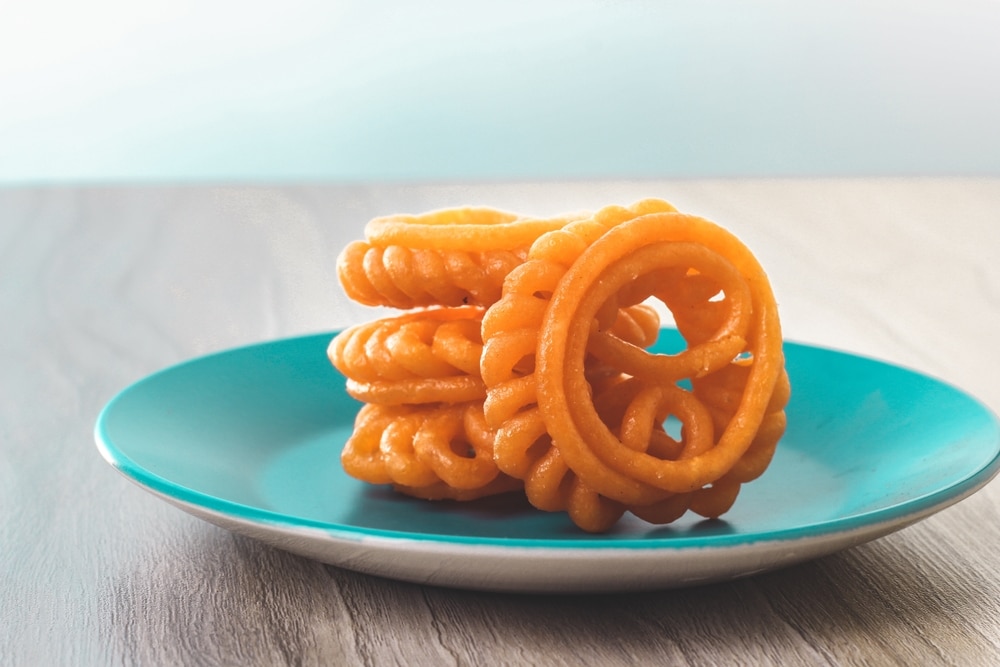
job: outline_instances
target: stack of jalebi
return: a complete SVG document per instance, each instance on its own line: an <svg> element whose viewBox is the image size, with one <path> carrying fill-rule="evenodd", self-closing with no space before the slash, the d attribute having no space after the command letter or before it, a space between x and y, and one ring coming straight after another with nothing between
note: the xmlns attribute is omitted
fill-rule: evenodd
<svg viewBox="0 0 1000 667"><path fill-rule="evenodd" d="M347 392L365 403L341 457L350 475L421 498L465 500L522 488L529 502L541 510L566 512L577 526L592 533L609 530L626 511L652 523L670 523L689 511L714 519L730 509L741 486L764 472L785 429L784 407L789 396L776 303L766 276L751 252L732 234L704 219L681 213L665 202L651 198L626 207L610 206L594 213L535 219L485 208L453 209L373 220L366 229L366 240L351 243L338 259L338 272L347 294L365 304L410 309L406 313L350 328L331 341L329 358L347 379ZM649 299L659 300L670 312L688 347L674 354L650 353L661 323ZM666 428L670 420L680 424L679 434Z"/></svg>

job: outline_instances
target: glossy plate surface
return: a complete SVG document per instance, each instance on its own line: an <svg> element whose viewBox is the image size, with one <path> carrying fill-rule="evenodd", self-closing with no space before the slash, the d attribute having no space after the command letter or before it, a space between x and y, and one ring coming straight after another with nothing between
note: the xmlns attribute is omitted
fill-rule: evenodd
<svg viewBox="0 0 1000 667"><path fill-rule="evenodd" d="M153 374L123 390L101 411L94 434L104 459L133 482L202 519L299 554L361 572L429 584L492 590L584 592L667 588L748 575L817 557L890 533L961 500L986 484L1000 470L1000 428L993 413L963 392L913 371L836 351L791 343L784 348L794 393L788 408L789 428L767 473L744 488L734 508L720 521L700 521L691 516L664 528L627 518L610 534L595 536L577 531L564 515L537 512L518 499L492 499L464 504L412 500L356 481L342 471L338 457L359 405L344 392L344 379L327 363L325 351L333 333L274 341L199 358ZM664 330L658 348L677 349L680 339L674 330Z"/></svg>

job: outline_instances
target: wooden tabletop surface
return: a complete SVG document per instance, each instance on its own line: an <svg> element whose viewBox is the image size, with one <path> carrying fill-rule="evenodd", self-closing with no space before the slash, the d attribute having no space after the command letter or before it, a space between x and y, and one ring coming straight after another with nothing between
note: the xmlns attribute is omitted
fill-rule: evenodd
<svg viewBox="0 0 1000 667"><path fill-rule="evenodd" d="M849 179L394 185L29 187L0 189L0 607L0 665L259 664L382 664L481 665L681 664L986 665L1000 662L1000 485L995 483L947 510L887 537L804 564L734 581L676 590L585 596L502 594L429 587L367 576L293 555L202 522L132 485L102 461L91 434L100 409L118 390L155 370L204 353L297 334L327 331L371 317L371 310L346 301L335 278L334 258L371 216L480 203L540 215L658 196L724 225L743 238L768 270L779 300L786 338L880 357L941 378L970 392L996 412L1000 407L1000 179Z"/></svg>

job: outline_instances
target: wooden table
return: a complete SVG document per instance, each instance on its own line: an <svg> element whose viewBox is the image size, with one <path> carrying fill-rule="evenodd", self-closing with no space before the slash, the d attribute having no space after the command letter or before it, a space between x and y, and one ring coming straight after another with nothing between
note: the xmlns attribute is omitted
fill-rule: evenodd
<svg viewBox="0 0 1000 667"><path fill-rule="evenodd" d="M746 579L694 588L623 595L545 596L467 592L383 580L307 560L228 533L163 503L116 474L98 455L91 433L98 411L119 389L153 371L196 355L251 342L331 329L370 317L371 310L346 302L336 281L333 258L371 216L472 202L543 214L657 196L723 224L742 237L767 267L780 300L786 337L881 357L941 377L1000 409L1000 179L872 179L407 185L37 187L0 190L0 610L0 665L203 664L817 664L986 665L1000 660L1000 485L996 484L936 516L885 538L815 561Z"/></svg>

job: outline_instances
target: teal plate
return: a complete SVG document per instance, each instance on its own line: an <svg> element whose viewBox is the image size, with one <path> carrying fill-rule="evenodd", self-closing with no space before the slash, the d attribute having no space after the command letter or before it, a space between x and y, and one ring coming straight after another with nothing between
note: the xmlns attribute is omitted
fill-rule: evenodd
<svg viewBox="0 0 1000 667"><path fill-rule="evenodd" d="M611 533L595 536L577 530L564 514L538 512L515 496L464 503L418 501L351 479L342 470L338 457L359 406L344 390L344 379L325 360L331 333L274 341L206 356L160 371L126 388L107 404L96 423L95 437L103 457L122 474L145 489L209 522L299 554L356 571L414 582L475 589L532 592L621 591L676 587L749 575L821 556L888 534L963 499L985 485L1000 470L1000 427L994 414L967 394L929 377L879 361L791 342L784 347L794 395L787 409L789 428L767 473L744 488L733 509L721 520L707 521L688 516L664 528L627 516ZM679 348L677 331L666 329L657 345L660 352Z"/></svg>

